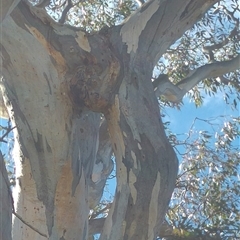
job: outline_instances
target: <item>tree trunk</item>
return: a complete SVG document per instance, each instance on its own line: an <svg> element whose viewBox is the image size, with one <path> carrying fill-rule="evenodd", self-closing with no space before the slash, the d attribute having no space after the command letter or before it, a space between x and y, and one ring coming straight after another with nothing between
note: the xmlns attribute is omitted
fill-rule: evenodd
<svg viewBox="0 0 240 240"><path fill-rule="evenodd" d="M15 207L16 211L26 223L33 226L37 231L30 228L15 217L13 239L45 239L39 233L55 240L60 238L71 239L85 239L87 234L88 220L87 186L83 175L73 197L71 189L73 177L71 167L71 133L72 125L71 121L73 117L71 104L64 86L64 76L66 72L66 63L59 53L55 50L40 36L36 29L16 24L17 20L9 17L3 23L3 39L2 44L4 76L5 93L4 91L5 102L12 120L16 124L19 134L15 134L15 139L18 139L21 146L21 151L15 146L15 156L17 184L14 191ZM33 35L37 34L41 44ZM15 14L17 18L22 16Z"/></svg>
<svg viewBox="0 0 240 240"><path fill-rule="evenodd" d="M127 21L119 26L103 30L95 34L89 34L56 24L40 9L31 8L31 12L23 2L2 23L1 51L2 57L2 73L4 78L2 84L4 101L12 121L17 127L15 134L15 155L17 184L14 191L15 208L19 217L14 219L13 239L37 239L78 239L85 240L88 236L88 220L89 208L93 208L99 202L106 179L112 168L111 154L113 149L116 158L117 172L117 186L115 198L102 230L101 239L105 240L128 239L155 239L159 232L175 183L177 172L177 160L175 154L166 137L160 116L158 104L151 81L152 71L158 59L175 40L183 34L214 1L164 1L152 0L145 5ZM104 114L106 121L102 123L100 113Z"/></svg>
<svg viewBox="0 0 240 240"><path fill-rule="evenodd" d="M175 154L166 137L160 117L157 101L153 93L153 89L150 82L141 80L144 77L138 76L137 81L135 77L129 78L125 77L118 94L115 99L115 102L106 117L109 124L109 129L117 164L117 177L118 181L115 200L112 208L105 224L101 239L127 239L131 240L138 239L153 239L157 236L167 208L172 192L174 188L178 165Z"/></svg>
<svg viewBox="0 0 240 240"><path fill-rule="evenodd" d="M2 240L10 240L12 239L11 234L12 226L11 228L12 218L12 197L10 187L10 183L8 179L8 176L3 157L3 156L0 150L0 217L0 235Z"/></svg>

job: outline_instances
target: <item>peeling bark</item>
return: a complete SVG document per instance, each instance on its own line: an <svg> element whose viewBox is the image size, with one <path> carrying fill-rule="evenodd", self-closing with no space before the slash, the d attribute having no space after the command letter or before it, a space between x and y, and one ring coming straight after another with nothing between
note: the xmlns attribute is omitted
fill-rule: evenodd
<svg viewBox="0 0 240 240"><path fill-rule="evenodd" d="M78 186L81 176L83 169L84 171L84 178L89 182L91 178L93 167L96 161L96 158L98 147L99 134L98 134L100 123L100 114L90 112L85 114L80 117L73 119L73 128L72 135L73 133L72 141L71 146L72 144L72 164L71 164L73 176L72 189L72 194L74 195L76 187Z"/></svg>
<svg viewBox="0 0 240 240"><path fill-rule="evenodd" d="M59 239L64 236L67 239L77 239L80 235L84 240L87 236L87 218L88 214L87 189L84 177L80 182L78 189L72 198L71 191L72 179L71 162L69 158L71 135L72 104L67 95L67 90L63 82L67 67L60 53L54 50L49 44L47 47L44 38L40 37L40 42L35 38L37 31L32 28L21 25L21 21L16 24L11 18L7 18L3 24L3 39L1 43L3 47L3 70L4 78L8 80L2 83L5 87L4 94L5 102L12 120L16 123L19 134L15 133L15 137L21 145L21 151L15 148L16 156L15 160L18 168L16 175L18 179L18 184L15 190L15 199L17 199L15 208L17 213L27 222L31 223L51 239ZM27 227L22 223L15 219L14 228L14 239L26 239L27 235L31 239L42 239L43 237ZM70 220L77 219L79 223L78 230L74 230L75 226ZM18 154L26 156L17 158ZM13 50L13 46L19 46ZM32 34L28 33L30 28ZM27 50L32 48L32 52ZM66 216L71 215L71 219ZM38 33L37 37L42 36ZM51 55L48 54L50 49Z"/></svg>
<svg viewBox="0 0 240 240"><path fill-rule="evenodd" d="M104 120L101 125L99 131L99 146L96 158L96 161L94 165L89 185L89 205L90 209L92 209L97 206L101 199L106 182L113 169L113 160L111 159L112 155L112 147L108 132L107 124L105 120Z"/></svg>
<svg viewBox="0 0 240 240"><path fill-rule="evenodd" d="M238 69L239 67L240 60L240 56L238 53L237 57L236 57L231 60L219 62L216 62L204 65L205 66L200 67L191 73L186 78L182 80L178 83L176 85L186 93L199 83L202 80L206 78L211 78L219 76L223 76L222 75Z"/></svg>
<svg viewBox="0 0 240 240"><path fill-rule="evenodd" d="M145 64L143 70L147 69L149 66L154 67L161 56L177 39L181 37L184 32L193 26L193 24L215 3L219 1L215 0L200 0L196 1L186 0L171 1L163 0L150 0L139 9L128 19L123 23L120 32L122 40L127 46L127 51L133 55L137 53L135 60L136 62L140 61L144 61Z"/></svg>
<svg viewBox="0 0 240 240"><path fill-rule="evenodd" d="M106 117L109 125L109 129L117 164L117 180L118 180L115 199L105 223L101 239L154 239L162 222L173 190L175 185L175 180L177 173L177 160L174 152L167 140L160 117L157 101L154 94L148 94L153 91L151 83L146 81L142 81L143 76L138 76L137 83L138 88L129 83L134 80L126 77L123 82L119 91L119 95L116 95L115 102Z"/></svg>

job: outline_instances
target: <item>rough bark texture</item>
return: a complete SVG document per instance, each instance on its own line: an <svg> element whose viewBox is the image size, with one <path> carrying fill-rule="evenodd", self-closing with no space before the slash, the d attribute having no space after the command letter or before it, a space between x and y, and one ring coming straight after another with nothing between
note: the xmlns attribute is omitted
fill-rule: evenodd
<svg viewBox="0 0 240 240"><path fill-rule="evenodd" d="M120 26L105 29L95 34L88 34L78 30L52 22L41 9L30 9L22 3L2 22L1 52L2 56L3 92L4 100L12 120L17 127L15 135L20 147L15 146L18 182L15 190L16 210L27 223L35 226L36 231L16 219L14 225L14 239L43 239L47 237L52 240L87 239L88 231L88 218L89 208L94 208L100 199L106 179L112 168L111 154L113 149L116 158L117 172L117 186L115 199L103 227L101 240L132 239L155 239L162 223L175 183L178 165L174 151L166 138L151 80L152 71L158 59L174 41L182 35L215 1L154 0L147 3ZM99 113L104 114L106 121L102 125Z"/></svg>
<svg viewBox="0 0 240 240"><path fill-rule="evenodd" d="M10 240L12 239L11 235L12 225L12 199L10 187L10 183L8 179L8 176L3 157L1 151L0 152L0 239L3 240Z"/></svg>

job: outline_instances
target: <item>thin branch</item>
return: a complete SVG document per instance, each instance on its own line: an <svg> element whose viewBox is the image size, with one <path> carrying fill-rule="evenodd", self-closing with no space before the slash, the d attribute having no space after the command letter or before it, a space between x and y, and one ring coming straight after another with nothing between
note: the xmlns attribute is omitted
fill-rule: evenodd
<svg viewBox="0 0 240 240"><path fill-rule="evenodd" d="M8 143L7 142L7 141L3 139L15 128L17 127L15 126L11 128L10 125L6 130L6 131L0 138L0 142Z"/></svg>
<svg viewBox="0 0 240 240"><path fill-rule="evenodd" d="M225 46L233 36L237 36L238 35L237 33L238 31L239 21L238 19L235 26L227 38L225 38L222 42L215 44L207 46L203 46L202 50L207 54L208 54L209 58L210 63L211 62L214 62L215 60L213 51L216 50L217 50Z"/></svg>
<svg viewBox="0 0 240 240"><path fill-rule="evenodd" d="M40 235L46 238L47 238L49 237L45 234L41 232L36 228L34 227L23 219L20 215L16 213L14 205L14 201L12 195L10 187L9 188L9 193L11 198L12 206L12 214L16 217L24 224L30 228L34 231L38 233Z"/></svg>
<svg viewBox="0 0 240 240"><path fill-rule="evenodd" d="M209 64L203 65L205 66L200 67L194 71L187 77L182 80L175 85L168 79L167 75L161 75L153 82L155 93L157 97L163 95L167 100L171 102L176 103L180 102L183 96L190 90L194 87L201 81L207 78L212 78L221 76L225 74L239 69L240 55L236 55L238 56L233 59L228 61L216 62Z"/></svg>
<svg viewBox="0 0 240 240"><path fill-rule="evenodd" d="M50 4L50 0L41 0L37 3L39 4L34 5L40 8L44 8Z"/></svg>
<svg viewBox="0 0 240 240"><path fill-rule="evenodd" d="M219 49L226 45L229 41L229 39L227 38L225 39L220 43L212 45L207 46L203 46L203 52L209 53L208 54L214 50Z"/></svg>
<svg viewBox="0 0 240 240"><path fill-rule="evenodd" d="M47 235L41 232L37 229L25 221L20 215L16 213L14 209L13 208L12 214L13 212L13 216L14 214L22 223L26 225L34 231L38 233L40 235L46 238L48 238Z"/></svg>
<svg viewBox="0 0 240 240"><path fill-rule="evenodd" d="M72 1L71 0L67 0L67 5L63 11L61 18L59 19L59 23L63 24L65 22L66 16L69 11L73 6Z"/></svg>
<svg viewBox="0 0 240 240"><path fill-rule="evenodd" d="M239 92L240 90L240 84L238 82L232 81L223 76L221 76L216 79L216 80L221 83L225 85L229 85L227 86L231 85L235 87L233 88L236 88ZM240 63L239 64L240 66Z"/></svg>
<svg viewBox="0 0 240 240"><path fill-rule="evenodd" d="M225 74L236 70L239 69L240 57L239 53L234 59L228 61L216 62L202 66L195 70L192 74L175 85L184 91L186 93L199 83L202 80L206 78L211 78L221 76Z"/></svg>
<svg viewBox="0 0 240 240"><path fill-rule="evenodd" d="M8 191L9 196L10 196L12 208L12 214L16 216L22 223L26 225L33 230L42 236L46 238L47 238L47 235L41 232L37 229L25 221L20 215L15 212L14 201L11 190L10 185L6 171L6 169L3 161L3 157L1 151L0 152L0 170L2 173L2 175L6 184ZM2 167L3 165L3 169Z"/></svg>

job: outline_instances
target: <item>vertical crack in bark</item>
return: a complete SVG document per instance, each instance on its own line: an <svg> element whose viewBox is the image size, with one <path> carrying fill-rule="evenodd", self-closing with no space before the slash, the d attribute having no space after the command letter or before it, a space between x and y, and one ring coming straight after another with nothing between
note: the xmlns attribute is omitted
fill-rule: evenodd
<svg viewBox="0 0 240 240"><path fill-rule="evenodd" d="M72 145L73 145L72 154L72 170L73 174L72 189L72 194L73 196L77 187L81 177L82 169L84 173L84 177L88 184L90 184L94 163L95 165L99 141L100 114L87 111L80 116L73 119Z"/></svg>

